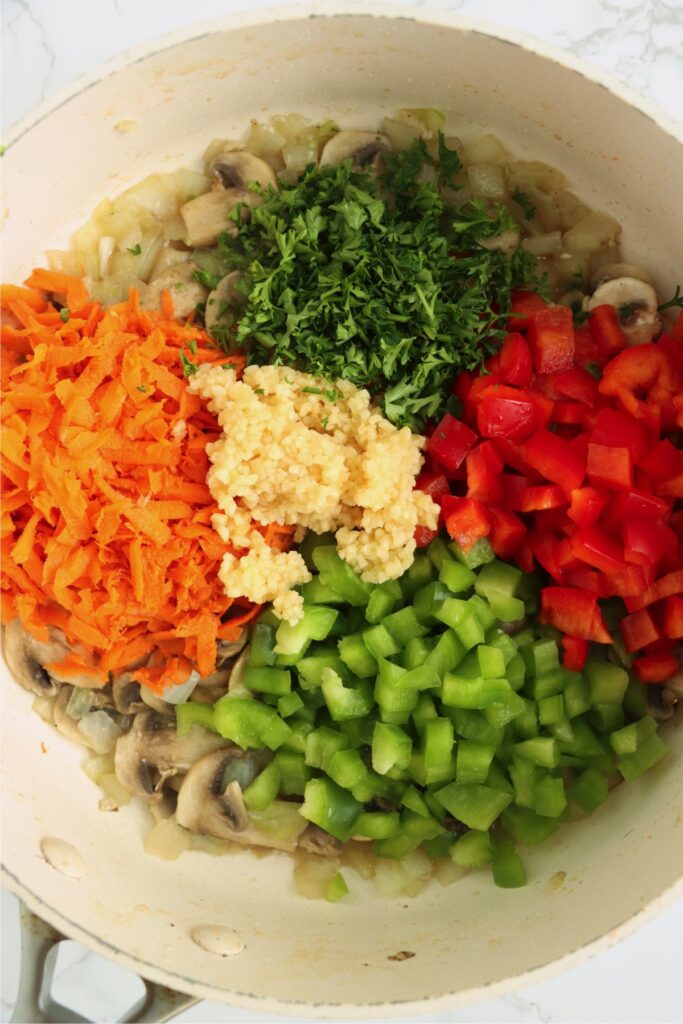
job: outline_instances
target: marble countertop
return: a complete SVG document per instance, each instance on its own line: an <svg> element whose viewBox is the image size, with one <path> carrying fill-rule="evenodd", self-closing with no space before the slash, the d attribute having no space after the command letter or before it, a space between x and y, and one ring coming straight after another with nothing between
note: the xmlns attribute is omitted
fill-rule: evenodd
<svg viewBox="0 0 683 1024"><path fill-rule="evenodd" d="M200 20L269 5L261 0L83 0L2 0L2 131L80 75L127 48ZM557 977L510 995L428 1019L446 1022L520 1022L604 1022L678 1024L683 1020L683 998L680 985L680 952L683 935L683 903L676 904L621 944ZM426 0L424 6L468 14L530 33L581 56L628 82L632 87L679 117L683 83L683 0L575 0L571 5L531 0ZM116 1005L111 996L132 988L133 980L112 976L113 967L72 943L59 956L54 986L57 998L97 1021L114 1020L126 1003ZM4 891L2 895L2 1021L10 1019L18 968L19 942L16 900ZM175 1018L179 1022L253 1022L279 1019L203 1001ZM412 1021L427 1022L427 1017L412 1017Z"/></svg>

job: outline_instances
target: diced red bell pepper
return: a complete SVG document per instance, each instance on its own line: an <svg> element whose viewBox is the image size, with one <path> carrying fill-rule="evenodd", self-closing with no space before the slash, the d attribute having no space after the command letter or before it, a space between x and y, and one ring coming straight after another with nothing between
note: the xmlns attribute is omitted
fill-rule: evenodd
<svg viewBox="0 0 683 1024"><path fill-rule="evenodd" d="M541 479L540 475L531 467L526 458L525 447L523 443L515 442L505 438L496 438L494 442L496 448L505 465L526 476L529 480L540 481Z"/></svg>
<svg viewBox="0 0 683 1024"><path fill-rule="evenodd" d="M605 368L599 384L600 394L615 396L624 391L634 396L638 394L647 400L647 404L669 402L675 394L680 392L680 375L665 349L656 343L650 343L629 348L621 352L611 360Z"/></svg>
<svg viewBox="0 0 683 1024"><path fill-rule="evenodd" d="M481 434L488 438L522 439L530 436L538 425L538 419L535 402L524 391L506 386L493 384L481 393L477 409L477 424Z"/></svg>
<svg viewBox="0 0 683 1024"><path fill-rule="evenodd" d="M553 417L553 421L558 424L583 426L586 419L586 407L583 403L572 401L559 400L554 402Z"/></svg>
<svg viewBox="0 0 683 1024"><path fill-rule="evenodd" d="M581 485L585 475L585 466L570 443L558 437L548 430L542 429L533 434L526 446L526 455L528 462L546 478L558 484L568 493Z"/></svg>
<svg viewBox="0 0 683 1024"><path fill-rule="evenodd" d="M541 610L539 616L539 621L550 624L568 635L589 641L608 644L612 642L595 595L585 591L571 587L546 587L541 590Z"/></svg>
<svg viewBox="0 0 683 1024"><path fill-rule="evenodd" d="M514 331L508 334L498 354L498 372L502 381L507 384L525 387L531 383L533 366L530 349L524 337L520 334Z"/></svg>
<svg viewBox="0 0 683 1024"><path fill-rule="evenodd" d="M484 441L470 451L466 458L467 480L468 487L467 496L477 499L487 504L494 504L502 501L503 495L501 476L503 468L503 462L492 442Z"/></svg>
<svg viewBox="0 0 683 1024"><path fill-rule="evenodd" d="M528 489L529 485L525 477L510 473L504 473L502 476L502 481L505 507L514 511L521 511L524 497Z"/></svg>
<svg viewBox="0 0 683 1024"><path fill-rule="evenodd" d="M597 526L593 526L576 528L571 536L570 541L575 556L588 564L609 575L626 568L621 546Z"/></svg>
<svg viewBox="0 0 683 1024"><path fill-rule="evenodd" d="M554 374L552 379L557 392L566 398L593 406L598 400L598 382L589 372L577 365L567 370Z"/></svg>
<svg viewBox="0 0 683 1024"><path fill-rule="evenodd" d="M675 323L669 334L671 341L680 345L683 345L683 310L679 313Z"/></svg>
<svg viewBox="0 0 683 1024"><path fill-rule="evenodd" d="M560 539L558 535L548 530L536 529L529 534L529 543L533 554L537 561L556 582L562 582L562 572L557 559L557 546Z"/></svg>
<svg viewBox="0 0 683 1024"><path fill-rule="evenodd" d="M665 683L675 675L678 669L677 659L671 654L662 651L662 653L650 654L637 659L633 663L632 667L641 683Z"/></svg>
<svg viewBox="0 0 683 1024"><path fill-rule="evenodd" d="M555 553L556 563L564 577L566 573L581 567L583 563L577 558L572 549L570 539L566 537L558 541Z"/></svg>
<svg viewBox="0 0 683 1024"><path fill-rule="evenodd" d="M526 527L520 518L506 509L492 505L488 509L489 516L491 521L491 528L489 539L492 549L498 558L506 560L511 558L518 550L526 535Z"/></svg>
<svg viewBox="0 0 683 1024"><path fill-rule="evenodd" d="M616 400L618 405L627 413L642 423L654 437L659 437L662 427L662 405L654 400L640 401L627 387L622 387L617 391Z"/></svg>
<svg viewBox="0 0 683 1024"><path fill-rule="evenodd" d="M594 365L603 366L604 360L599 353L598 347L592 336L591 332L588 326L576 327L574 333L575 341L575 361L578 366L583 368Z"/></svg>
<svg viewBox="0 0 683 1024"><path fill-rule="evenodd" d="M565 635L561 639L563 654L562 664L565 669L572 671L580 672L583 668L587 659L588 653L588 641L582 638Z"/></svg>
<svg viewBox="0 0 683 1024"><path fill-rule="evenodd" d="M553 373L571 368L574 364L575 346L572 311L568 307L556 306L534 313L530 318L527 337L536 371L540 373Z"/></svg>
<svg viewBox="0 0 683 1024"><path fill-rule="evenodd" d="M683 592L683 569L678 569L661 577L645 589L625 602L629 612L635 611L644 608L657 601L673 596L680 596ZM640 568L634 566L631 568Z"/></svg>
<svg viewBox="0 0 683 1024"><path fill-rule="evenodd" d="M628 519L623 526L622 533L624 544L624 554L626 561L640 565L655 566L666 553L675 551L678 543L675 533L664 523L641 519Z"/></svg>
<svg viewBox="0 0 683 1024"><path fill-rule="evenodd" d="M463 498L448 496L443 499L446 529L450 537L456 541L464 550L469 550L476 541L490 533L491 527L491 519L485 506L478 500L467 497Z"/></svg>
<svg viewBox="0 0 683 1024"><path fill-rule="evenodd" d="M674 595L667 598L664 603L662 620L663 632L666 637L673 639L683 639L683 597Z"/></svg>
<svg viewBox="0 0 683 1024"><path fill-rule="evenodd" d="M627 447L616 447L588 442L586 469L591 483L598 486L630 488L633 483L633 469L630 451Z"/></svg>
<svg viewBox="0 0 683 1024"><path fill-rule="evenodd" d="M611 501L607 511L607 517L610 522L620 523L632 518L642 518L650 520L659 520L666 521L670 513L670 508L666 501L641 489L633 489L617 494Z"/></svg>
<svg viewBox="0 0 683 1024"><path fill-rule="evenodd" d="M646 591L653 581L654 575L652 568L648 566L644 566L631 563L627 563L619 569L615 570L605 577L605 583L604 590L605 596L618 596L625 599L633 597Z"/></svg>
<svg viewBox="0 0 683 1024"><path fill-rule="evenodd" d="M633 463L638 464L645 453L650 443L643 425L638 421L623 413L609 408L602 408L597 414L590 441L599 445L611 447L628 447Z"/></svg>
<svg viewBox="0 0 683 1024"><path fill-rule="evenodd" d="M609 501L609 495L606 491L589 486L572 490L570 505L567 514L579 527L589 526L597 522Z"/></svg>
<svg viewBox="0 0 683 1024"><path fill-rule="evenodd" d="M546 529L566 535L572 530L573 525L566 515L567 510L566 497L565 495L565 503L561 506L551 508L535 510L534 515L534 521L535 527L542 530Z"/></svg>
<svg viewBox="0 0 683 1024"><path fill-rule="evenodd" d="M615 307L605 304L594 308L588 318L588 327L603 361L610 359L626 347L626 338L619 324Z"/></svg>
<svg viewBox="0 0 683 1024"><path fill-rule="evenodd" d="M528 328L531 316L548 308L547 304L541 296L533 292L515 291L512 295L511 308L507 324L509 332Z"/></svg>
<svg viewBox="0 0 683 1024"><path fill-rule="evenodd" d="M446 413L427 442L427 450L437 461L449 471L457 470L465 458L468 452L477 441L477 436L468 426L448 413Z"/></svg>
<svg viewBox="0 0 683 1024"><path fill-rule="evenodd" d="M477 411L482 394L498 382L497 376L493 374L478 376L472 379L466 391L463 386L463 395L459 396L463 404L463 419L469 424L475 425L476 421Z"/></svg>
<svg viewBox="0 0 683 1024"><path fill-rule="evenodd" d="M414 538L417 548L424 548L433 540L438 536L438 531L422 526L417 526L414 534Z"/></svg>
<svg viewBox="0 0 683 1024"><path fill-rule="evenodd" d="M543 485L528 485L521 496L519 506L514 506L518 511L527 512L560 508L567 504L567 496L557 484L545 484Z"/></svg>
<svg viewBox="0 0 683 1024"><path fill-rule="evenodd" d="M657 493L663 496L673 498L683 498L683 472L680 472L668 480L658 481L655 486Z"/></svg>
<svg viewBox="0 0 683 1024"><path fill-rule="evenodd" d="M631 653L641 650L649 644L658 640L660 635L652 617L646 608L626 616L621 620L620 627L626 650Z"/></svg>
<svg viewBox="0 0 683 1024"><path fill-rule="evenodd" d="M579 568L570 568L564 571L563 576L563 581L566 585L585 590L600 597L606 597L607 583L607 578L603 575L585 565Z"/></svg>
<svg viewBox="0 0 683 1024"><path fill-rule="evenodd" d="M415 481L415 489L427 493L436 503L440 503L442 497L450 492L450 485L445 475L441 472L428 470L423 469L418 475Z"/></svg>

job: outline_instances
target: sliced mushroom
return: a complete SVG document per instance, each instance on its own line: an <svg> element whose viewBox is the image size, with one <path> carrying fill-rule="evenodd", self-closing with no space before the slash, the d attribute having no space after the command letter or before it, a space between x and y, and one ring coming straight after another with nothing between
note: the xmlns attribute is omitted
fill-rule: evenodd
<svg viewBox="0 0 683 1024"><path fill-rule="evenodd" d="M236 234L237 226L230 218L231 211L239 204L243 204L245 208L240 216L246 220L249 214L248 209L260 205L262 198L256 193L238 189L227 189L208 192L193 199L184 204L179 211L185 225L187 244L194 247L214 245L222 233Z"/></svg>
<svg viewBox="0 0 683 1024"><path fill-rule="evenodd" d="M658 721L665 721L671 719L674 713L676 702L676 698L667 686L656 684L649 684L644 688L646 708L649 714Z"/></svg>
<svg viewBox="0 0 683 1024"><path fill-rule="evenodd" d="M195 309L198 303L203 303L208 294L208 290L201 282L197 281L194 275L198 268L196 264L188 259L169 268L152 280L141 292L141 303L148 308L159 308L163 291L167 290L170 294L173 301L174 315L176 319L184 319Z"/></svg>
<svg viewBox="0 0 683 1024"><path fill-rule="evenodd" d="M222 666L230 659L234 658L243 651L248 639L249 633L248 629L243 629L240 637L237 641L217 640L217 665Z"/></svg>
<svg viewBox="0 0 683 1024"><path fill-rule="evenodd" d="M225 781L226 775L232 774L232 763L236 760L250 759L258 764L258 756L253 752L244 751L237 747L232 747L226 750L215 751L195 763L182 781L178 796L176 819L180 825L192 831L248 845L268 847L292 852L296 848L298 836L306 827L305 819L301 818L301 829L295 835L291 830L284 839L275 829L273 835L261 830L250 818L245 808L240 785L234 777L226 786ZM282 804L287 808L292 805Z"/></svg>
<svg viewBox="0 0 683 1024"><path fill-rule="evenodd" d="M206 301L205 314L205 325L208 332L213 335L214 329L229 327L234 319L234 314L245 302L245 295L236 287L241 275L238 271L233 271L221 279L216 288L211 291Z"/></svg>
<svg viewBox="0 0 683 1024"><path fill-rule="evenodd" d="M19 619L15 619L6 626L4 637L4 653L7 664L17 681L26 689L40 696L52 696L57 693L60 684L48 672L45 666L63 660L69 652L69 648L63 635L58 630L51 630L51 638L46 642L38 641L25 630Z"/></svg>
<svg viewBox="0 0 683 1024"><path fill-rule="evenodd" d="M342 848L342 844L337 839L314 824L309 824L299 837L297 846L305 851L319 856L328 857L333 857L338 856Z"/></svg>
<svg viewBox="0 0 683 1024"><path fill-rule="evenodd" d="M589 285L594 290L603 283L623 277L627 277L639 280L652 285L651 279L647 272L637 265L620 262L611 262L595 268L591 273L589 277Z"/></svg>
<svg viewBox="0 0 683 1024"><path fill-rule="evenodd" d="M598 286L591 296L584 301L584 309L589 312L598 306L607 304L615 307L620 325L630 346L650 343L661 331L661 321L657 309L657 296L652 286L643 280L628 275L608 280Z"/></svg>
<svg viewBox="0 0 683 1024"><path fill-rule="evenodd" d="M174 244L170 243L164 243L155 261L148 279L152 281L169 269L189 260L189 254L187 250L183 248L176 248Z"/></svg>
<svg viewBox="0 0 683 1024"><path fill-rule="evenodd" d="M142 697L140 683L134 676L134 672L126 672L112 679L112 703L116 710L122 714L128 715L135 714L145 708L145 703Z"/></svg>
<svg viewBox="0 0 683 1024"><path fill-rule="evenodd" d="M223 150L211 161L211 171L221 188L246 190L251 183L255 183L264 190L270 187L277 189L277 180L273 169L262 159L247 151Z"/></svg>
<svg viewBox="0 0 683 1024"><path fill-rule="evenodd" d="M115 753L115 773L122 785L131 792L153 801L162 799L164 786L167 780L178 774L184 774L198 760L208 753L227 746L226 739L195 725L187 735L181 737L177 731L175 717L160 714L152 709L137 713L129 732L121 737L117 743Z"/></svg>
<svg viewBox="0 0 683 1024"><path fill-rule="evenodd" d="M388 138L383 134L376 132L348 131L340 131L331 137L322 149L318 166L336 165L350 159L354 169L366 169L370 166L376 169L380 156L391 148Z"/></svg>

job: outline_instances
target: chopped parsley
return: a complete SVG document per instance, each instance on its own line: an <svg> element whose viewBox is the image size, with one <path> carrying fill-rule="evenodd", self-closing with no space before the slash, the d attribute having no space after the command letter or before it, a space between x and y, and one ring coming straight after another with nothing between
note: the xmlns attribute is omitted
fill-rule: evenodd
<svg viewBox="0 0 683 1024"><path fill-rule="evenodd" d="M191 361L182 350L180 353L180 358L183 370L183 376L188 377L196 373L199 369L198 365Z"/></svg>
<svg viewBox="0 0 683 1024"><path fill-rule="evenodd" d="M660 312L672 308L678 308L683 309L683 294L679 285L677 285L674 294L671 299L658 305L657 310Z"/></svg>
<svg viewBox="0 0 683 1024"><path fill-rule="evenodd" d="M508 230L519 230L505 207L490 207L482 200L470 200L456 208L448 206L433 181L424 181L423 166L434 166L442 180L451 184L460 167L458 156L439 138L440 163L432 159L423 140L417 140L406 150L388 155L380 178L348 166L308 167L298 181L264 193L262 204L239 227L236 235L223 234L219 240L217 264L210 269L219 278L234 269L242 271L245 296L243 313L230 339L233 345L248 342L249 362L291 365L328 380L343 378L370 390L391 422L419 429L442 409L449 397L451 380L460 369L476 370L500 345L513 288L538 288L534 256L518 248L511 255L481 244Z"/></svg>
<svg viewBox="0 0 683 1024"><path fill-rule="evenodd" d="M63 307L60 311L59 315L62 322L67 323L70 317L70 311L68 307Z"/></svg>
<svg viewBox="0 0 683 1024"><path fill-rule="evenodd" d="M582 308L582 299L576 299L569 304L573 315L573 322L575 327L579 327L584 325L588 321L589 313Z"/></svg>
<svg viewBox="0 0 683 1024"><path fill-rule="evenodd" d="M304 387L302 390L303 393L318 395L322 394L322 389L315 387Z"/></svg>
<svg viewBox="0 0 683 1024"><path fill-rule="evenodd" d="M517 187L516 187L512 193L512 199L522 208L525 218L529 220L533 218L536 212L536 208L527 194Z"/></svg>
<svg viewBox="0 0 683 1024"><path fill-rule="evenodd" d="M133 247L128 247L127 251L133 255L137 256L141 255L142 251L140 242Z"/></svg>
<svg viewBox="0 0 683 1024"><path fill-rule="evenodd" d="M147 390L145 385L143 384L142 384L137 386L137 390L141 392L142 393L146 393Z"/></svg>
<svg viewBox="0 0 683 1024"><path fill-rule="evenodd" d="M585 369L595 378L599 380L603 376L597 363L592 362L585 365Z"/></svg>
<svg viewBox="0 0 683 1024"><path fill-rule="evenodd" d="M192 339L186 344L192 354L195 355L197 352L197 339Z"/></svg>

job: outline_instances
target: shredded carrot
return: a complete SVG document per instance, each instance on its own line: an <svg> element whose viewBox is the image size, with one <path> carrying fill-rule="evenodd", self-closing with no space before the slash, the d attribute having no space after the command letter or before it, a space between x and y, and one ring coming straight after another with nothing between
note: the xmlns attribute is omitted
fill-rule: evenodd
<svg viewBox="0 0 683 1024"><path fill-rule="evenodd" d="M157 692L184 680L194 667L204 676L216 670L216 640L234 640L261 609L246 599L227 599L217 574L225 548L210 524L217 507L205 483L209 465L205 449L221 433L215 419L187 388L179 353L196 362L230 363L240 373L245 358L218 352L202 329L172 320L172 295L165 295L161 313L140 309L138 292L132 288L129 301L105 309L90 300L81 279L37 268L22 287L2 285L0 303L9 320L2 329L2 483L5 500L0 522L2 622L19 615L27 629L44 641L53 625L63 630L75 651L57 668L78 677L90 668L95 685L131 667ZM291 543L293 528L273 525L260 528L269 545L285 550ZM54 295L69 308L66 321L49 301Z"/></svg>

